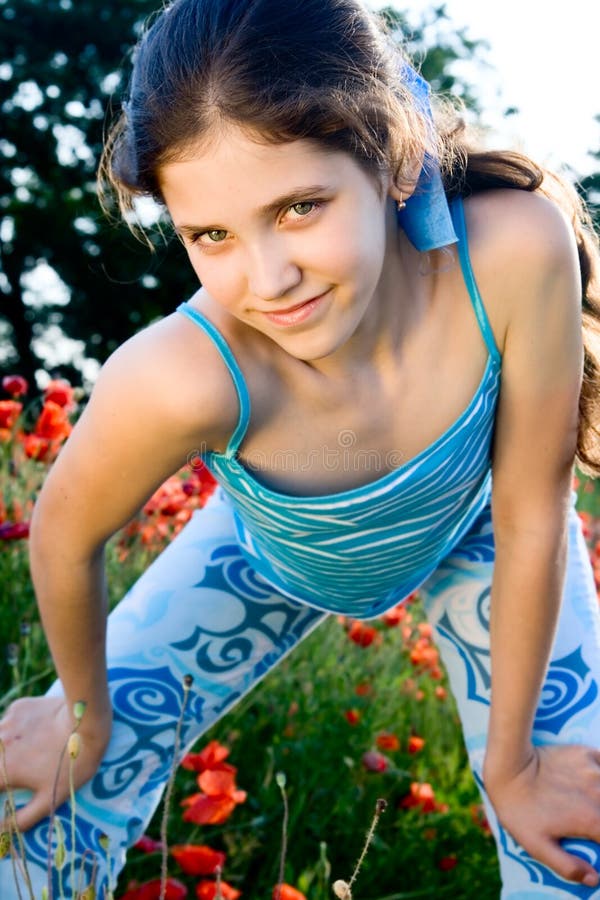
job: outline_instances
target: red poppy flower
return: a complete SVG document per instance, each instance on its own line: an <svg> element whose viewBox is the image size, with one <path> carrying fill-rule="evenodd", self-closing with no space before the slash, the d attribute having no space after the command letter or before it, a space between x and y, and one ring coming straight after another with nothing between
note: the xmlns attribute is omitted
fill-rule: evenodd
<svg viewBox="0 0 600 900"><path fill-rule="evenodd" d="M409 615L405 605L403 604L399 604L386 612L381 617L384 623L389 627L395 627L404 621Z"/></svg>
<svg viewBox="0 0 600 900"><path fill-rule="evenodd" d="M408 753L414 754L421 751L425 744L425 740L417 735L411 735L408 741Z"/></svg>
<svg viewBox="0 0 600 900"><path fill-rule="evenodd" d="M196 885L196 895L199 900L214 900L217 896L217 883L212 881L202 880ZM236 900L241 896L241 892L231 886L226 881L221 881L220 885L221 895L224 900Z"/></svg>
<svg viewBox="0 0 600 900"><path fill-rule="evenodd" d="M203 792L209 795L227 795L233 797L236 791L235 776L237 771L233 766L226 770L218 768L211 769L207 769L197 776L197 784Z"/></svg>
<svg viewBox="0 0 600 900"><path fill-rule="evenodd" d="M491 835L492 833L485 811L483 804L473 804L470 808L472 821L481 828L486 834Z"/></svg>
<svg viewBox="0 0 600 900"><path fill-rule="evenodd" d="M18 375L11 375L3 377L2 386L4 390L14 398L15 397L26 395L29 387L26 379Z"/></svg>
<svg viewBox="0 0 600 900"><path fill-rule="evenodd" d="M285 883L274 886L272 897L272 900L307 900L304 894L295 888Z"/></svg>
<svg viewBox="0 0 600 900"><path fill-rule="evenodd" d="M198 772L219 767L222 762L230 753L229 749L213 740L199 753L189 753L184 756L181 763L182 767L186 769Z"/></svg>
<svg viewBox="0 0 600 900"><path fill-rule="evenodd" d="M52 445L49 440L36 434L23 434L20 439L25 451L26 457L41 461L45 460Z"/></svg>
<svg viewBox="0 0 600 900"><path fill-rule="evenodd" d="M458 860L456 856L452 855L441 858L438 863L438 868L443 871L449 871L456 867Z"/></svg>
<svg viewBox="0 0 600 900"><path fill-rule="evenodd" d="M400 808L416 808L425 813L440 810L440 806L437 804L431 784L426 783L412 782L410 788L410 793L403 798L400 803Z"/></svg>
<svg viewBox="0 0 600 900"><path fill-rule="evenodd" d="M0 524L0 540L7 541L17 540L29 537L29 522L17 522L13 523L9 522Z"/></svg>
<svg viewBox="0 0 600 900"><path fill-rule="evenodd" d="M382 637L375 627L367 625L358 620L353 620L348 631L348 637L355 643L362 647L367 647L374 643L379 643Z"/></svg>
<svg viewBox="0 0 600 900"><path fill-rule="evenodd" d="M367 770L374 772L384 772L388 768L389 762L386 757L376 751L368 751L362 755L362 763Z"/></svg>
<svg viewBox="0 0 600 900"><path fill-rule="evenodd" d="M387 733L382 733L376 737L376 742L377 746L380 750L395 751L399 749L400 743L398 739L395 735Z"/></svg>
<svg viewBox="0 0 600 900"><path fill-rule="evenodd" d="M207 846L203 845L186 844L184 845L176 845L171 848L171 854L185 873L189 875L213 875L218 867L223 868L226 859L226 855Z"/></svg>
<svg viewBox="0 0 600 900"><path fill-rule="evenodd" d="M44 391L44 401L51 401L62 407L72 408L74 404L74 388L66 381L58 379L49 382Z"/></svg>
<svg viewBox="0 0 600 900"><path fill-rule="evenodd" d="M347 709L344 714L346 719L350 725L354 726L358 724L360 720L361 716L359 711L355 709Z"/></svg>
<svg viewBox="0 0 600 900"><path fill-rule="evenodd" d="M0 428L7 429L12 429L16 423L21 413L23 408L22 404L14 400L0 400Z"/></svg>
<svg viewBox="0 0 600 900"><path fill-rule="evenodd" d="M72 427L68 419L66 411L63 407L51 400L46 400L35 426L34 431L38 436L52 440L60 440L65 438L70 434Z"/></svg>
<svg viewBox="0 0 600 900"><path fill-rule="evenodd" d="M366 696L370 695L373 691L372 685L368 682L360 682L355 688L355 694L358 696Z"/></svg>
<svg viewBox="0 0 600 900"><path fill-rule="evenodd" d="M163 842L154 839L147 835L143 835L134 845L134 848L142 852L147 853L160 852L163 848Z"/></svg>
<svg viewBox="0 0 600 900"><path fill-rule="evenodd" d="M235 809L236 801L230 797L225 795L210 796L202 793L198 793L182 800L181 805L187 808L183 815L184 821L200 825L209 824L223 824Z"/></svg>
<svg viewBox="0 0 600 900"><path fill-rule="evenodd" d="M415 667L425 669L432 668L438 666L439 660L439 654L437 649L431 643L429 639L425 637L421 637L415 643L410 653L410 661Z"/></svg>
<svg viewBox="0 0 600 900"><path fill-rule="evenodd" d="M135 882L131 882L126 892L119 900L160 900L161 896L161 879L157 878L139 885ZM173 878L167 878L166 883L166 888L164 896L165 900L184 900L188 894L187 888L180 882Z"/></svg>

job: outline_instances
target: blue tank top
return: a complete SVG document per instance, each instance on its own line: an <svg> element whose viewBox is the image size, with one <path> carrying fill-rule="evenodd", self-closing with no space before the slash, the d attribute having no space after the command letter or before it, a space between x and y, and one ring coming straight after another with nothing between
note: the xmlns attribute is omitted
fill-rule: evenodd
<svg viewBox="0 0 600 900"><path fill-rule="evenodd" d="M239 421L224 453L207 451L202 458L231 502L240 549L254 570L281 593L320 609L359 618L377 617L413 592L462 538L491 499L491 446L500 378L501 359L469 262L462 200L452 203L452 215L459 240L458 251L463 275L489 355L481 382L468 406L445 432L414 458L366 485L332 494L309 496L285 494L262 485L236 456L249 424L250 401L245 379L227 343L215 326L186 302L177 308L202 328L215 343L229 369L237 391L240 407Z"/></svg>

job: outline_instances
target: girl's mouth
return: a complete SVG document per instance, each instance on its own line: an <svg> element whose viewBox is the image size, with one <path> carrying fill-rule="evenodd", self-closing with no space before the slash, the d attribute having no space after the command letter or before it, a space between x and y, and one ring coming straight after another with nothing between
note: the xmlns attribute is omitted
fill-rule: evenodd
<svg viewBox="0 0 600 900"><path fill-rule="evenodd" d="M292 326L300 323L307 319L317 308L328 292L327 292L282 311L267 311L263 313L270 321L279 326Z"/></svg>

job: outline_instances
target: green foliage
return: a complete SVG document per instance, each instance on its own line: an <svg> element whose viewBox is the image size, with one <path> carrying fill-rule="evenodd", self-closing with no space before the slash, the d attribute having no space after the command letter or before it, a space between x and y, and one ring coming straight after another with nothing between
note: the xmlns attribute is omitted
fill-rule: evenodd
<svg viewBox="0 0 600 900"><path fill-rule="evenodd" d="M103 140L110 92L116 90L116 106L124 86L121 71L142 19L156 8L156 0L132 0L128 2L81 0L0 0L0 28L2 35L0 102L4 121L0 153L0 225L4 238L0 259L4 293L1 316L7 327L7 339L13 344L12 365L31 381L39 363L32 342L51 326L59 326L68 337L84 342L86 355L101 360L143 324L173 309L173 298L188 294L192 282L178 245L166 246L157 238L155 255L133 238L125 226L108 222L101 211L95 192L95 174ZM25 305L23 276L32 271L43 260L58 274L70 292L70 302L64 306L48 302L34 307ZM81 375L63 366L61 372L76 384Z"/></svg>
<svg viewBox="0 0 600 900"><path fill-rule="evenodd" d="M467 37L466 28L457 29L449 27L450 19L444 4L423 9L417 21L405 11L392 6L386 6L379 11L388 31L404 48L431 86L434 93L452 94L461 98L466 107L475 112L479 111L478 99L473 86L451 72L453 62L463 59L481 58L481 54L488 46L486 42L481 40L473 40Z"/></svg>
<svg viewBox="0 0 600 900"><path fill-rule="evenodd" d="M481 801L470 773L454 705L450 699L440 700L434 694L435 684L428 675L417 676L416 687L424 692L424 699L405 687L406 679L416 676L398 628L384 629L382 644L364 648L351 642L337 620L330 618L201 740L198 750L213 738L231 748L230 760L238 768L237 783L249 796L224 825L200 827L183 823L177 801L197 790L192 772L180 770L169 828L170 843L206 843L227 853L224 878L248 897L270 897L278 874L282 808L276 773L285 772L290 812L285 881L306 892L309 900L328 900L335 878L350 879L379 797L389 801L357 880L357 897L380 899L393 896L450 896L491 900L500 894L494 842L475 820L473 808ZM448 811L424 812L397 808L414 780L431 783L437 802L448 804ZM382 732L392 732L400 739L400 750L383 752L390 764L385 773L369 772L361 762L363 753L375 749L375 737ZM134 850L120 883L150 877L150 859ZM416 754L407 753L407 740L412 732L426 738L423 750ZM332 876L325 881L320 845L324 842ZM359 709L359 724L350 726L343 715L348 708ZM357 697L355 687L366 682L373 688L369 695ZM442 860L456 855L457 866L446 872ZM176 864L170 864L170 875L185 880ZM157 837L160 814L148 831Z"/></svg>
<svg viewBox="0 0 600 900"><path fill-rule="evenodd" d="M596 230L600 235L600 170L585 177L579 182L578 187L589 208ZM600 163L600 149L596 152L589 154ZM600 115L595 118L600 128Z"/></svg>

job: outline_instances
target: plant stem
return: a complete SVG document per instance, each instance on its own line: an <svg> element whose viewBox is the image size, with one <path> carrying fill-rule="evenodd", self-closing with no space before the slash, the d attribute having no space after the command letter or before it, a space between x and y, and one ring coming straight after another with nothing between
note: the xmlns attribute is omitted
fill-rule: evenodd
<svg viewBox="0 0 600 900"><path fill-rule="evenodd" d="M283 816L282 827L281 850L279 870L276 892L273 900L280 900L285 868L285 863L287 851L287 836L289 817L289 810L286 791L285 789L286 783L286 778L284 773L277 773L276 778L276 782L280 789L282 795L284 815Z"/></svg>
<svg viewBox="0 0 600 900"><path fill-rule="evenodd" d="M65 900L64 894L63 871L64 860L61 856L61 847L63 855L65 851L64 846L64 831L61 820L55 817L54 826L57 834L58 842L55 858L55 863L58 874L58 881L60 897L60 900Z"/></svg>
<svg viewBox="0 0 600 900"><path fill-rule="evenodd" d="M71 890L75 893L75 858L76 836L75 807L75 795L73 775L73 760L70 756L69 761L69 788L71 807L70 823L71 825L71 844L70 853L71 859L70 863L71 875Z"/></svg>
<svg viewBox="0 0 600 900"><path fill-rule="evenodd" d="M0 762L3 782L6 793L5 809L8 808L9 820L11 833L14 833L18 846L18 853L15 848L13 858L17 860L22 872L31 900L35 900L33 889L29 873L23 839L16 818L16 810L13 793L8 780L8 776L6 768L5 747L3 741L0 739ZM16 877L15 878L18 888L18 883Z"/></svg>
<svg viewBox="0 0 600 900"><path fill-rule="evenodd" d="M45 678L54 671L52 667L48 667L36 675L33 676L22 682L19 686L11 688L3 695L0 710L4 711L12 701L20 696L24 690L26 688Z"/></svg>
<svg viewBox="0 0 600 900"><path fill-rule="evenodd" d="M350 890L356 879L371 842L381 814L385 811L387 804L385 800L379 799L376 802L376 809L369 829L366 836L362 851L356 865L348 884Z"/></svg>
<svg viewBox="0 0 600 900"><path fill-rule="evenodd" d="M59 779L63 761L67 750L68 738L65 742L60 755L53 786L50 815L49 817L47 865L47 874L48 900L53 900L54 896L53 888L52 867L52 837L55 829L56 799Z"/></svg>

